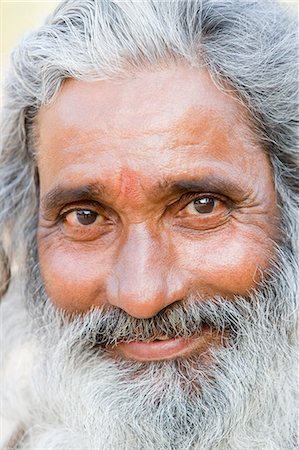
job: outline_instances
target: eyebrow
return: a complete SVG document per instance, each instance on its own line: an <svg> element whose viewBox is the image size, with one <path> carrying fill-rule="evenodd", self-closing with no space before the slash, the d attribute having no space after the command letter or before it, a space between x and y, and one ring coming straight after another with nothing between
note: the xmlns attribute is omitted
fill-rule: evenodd
<svg viewBox="0 0 299 450"><path fill-rule="evenodd" d="M169 193L182 193L188 191L217 194L223 194L224 196L228 196L232 197L235 201L243 199L249 195L248 188L241 186L238 182L228 178L227 176L213 174L198 178L189 180L183 179L175 181L164 180L159 183L159 190L169 191Z"/></svg>
<svg viewBox="0 0 299 450"><path fill-rule="evenodd" d="M41 206L45 211L49 211L60 208L67 204L72 202L76 202L86 200L95 201L99 201L99 198L102 198L106 190L104 185L95 184L89 184L73 188L66 188L61 185L57 185L51 190L42 197L41 202Z"/></svg>
<svg viewBox="0 0 299 450"><path fill-rule="evenodd" d="M151 189L151 193L156 197L161 196L161 191L163 197L188 192L192 192L221 194L230 197L235 201L244 200L248 195L248 189L240 186L238 182L230 179L226 176L213 174L194 179L187 179L171 180L165 179L161 180ZM69 203L83 201L90 201L101 202L107 194L107 188L102 184L95 183L71 188L67 188L62 185L58 185L44 195L41 201L41 206L45 212L59 209Z"/></svg>

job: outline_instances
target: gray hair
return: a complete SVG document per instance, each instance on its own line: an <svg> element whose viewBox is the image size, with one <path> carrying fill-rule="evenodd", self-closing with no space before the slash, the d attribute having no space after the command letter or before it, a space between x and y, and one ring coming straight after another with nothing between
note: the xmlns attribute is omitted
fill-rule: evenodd
<svg viewBox="0 0 299 450"><path fill-rule="evenodd" d="M236 92L240 102L249 110L254 134L268 154L272 164L275 183L282 214L282 226L286 244L293 254L296 243L296 200L299 190L298 164L296 119L298 95L297 89L298 73L295 64L298 40L294 20L273 0L174 0L166 1L144 0L66 0L59 5L44 26L28 35L12 53L11 66L5 88L6 95L3 116L3 146L0 158L0 249L5 249L10 264L17 259L20 268L26 269L25 263L36 237L39 184L35 157L34 120L40 107L51 101L65 79L70 78L81 80L102 80L132 76L142 69L154 70L167 64L185 61L193 66L206 66L215 82L224 90ZM3 268L3 277L10 271Z"/></svg>

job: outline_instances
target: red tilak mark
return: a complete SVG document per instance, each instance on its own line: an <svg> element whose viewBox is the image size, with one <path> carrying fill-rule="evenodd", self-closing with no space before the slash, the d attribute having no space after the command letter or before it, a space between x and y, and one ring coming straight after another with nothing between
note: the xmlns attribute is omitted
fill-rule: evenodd
<svg viewBox="0 0 299 450"><path fill-rule="evenodd" d="M141 190L140 182L138 178L138 176L134 170L127 168L125 168L121 170L120 177L120 194L124 196L127 200L132 202L137 200L140 196L140 188Z"/></svg>

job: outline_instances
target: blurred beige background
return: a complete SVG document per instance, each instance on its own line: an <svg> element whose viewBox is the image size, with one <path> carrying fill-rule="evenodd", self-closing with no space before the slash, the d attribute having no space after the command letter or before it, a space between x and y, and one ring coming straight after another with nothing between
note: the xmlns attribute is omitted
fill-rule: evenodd
<svg viewBox="0 0 299 450"><path fill-rule="evenodd" d="M33 1L0 0L1 9L0 7L1 44L1 67L3 71L7 65L9 58L10 51L19 41L26 32L30 31L40 25L59 2L58 0L54 1L54 0L49 1L45 0Z"/></svg>
<svg viewBox="0 0 299 450"><path fill-rule="evenodd" d="M41 0L37 1L27 0L20 1L14 0L0 0L1 40L1 69L2 76L7 66L11 49L15 46L25 33L39 26L43 22L46 17L55 7L60 2L57 0ZM298 10L299 0L282 0L280 1L290 8L292 14L298 14ZM94 0L98 2L102 0Z"/></svg>

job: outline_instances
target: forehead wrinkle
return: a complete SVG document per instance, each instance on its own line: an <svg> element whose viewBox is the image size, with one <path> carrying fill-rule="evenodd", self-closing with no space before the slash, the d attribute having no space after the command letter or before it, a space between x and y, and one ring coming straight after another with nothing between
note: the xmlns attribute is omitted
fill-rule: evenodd
<svg viewBox="0 0 299 450"><path fill-rule="evenodd" d="M245 122L241 120L238 111L237 104L236 107L232 111L228 111L229 117L227 115L224 117L218 112L220 111L210 108L200 108L196 106L190 107L175 123L173 127L173 134L175 138L172 143L174 147L183 145L186 146L197 144L203 147L208 146L210 140L216 141L221 140L221 147L226 147L230 142L231 138L237 138L239 139L244 136L244 128L248 128Z"/></svg>
<svg viewBox="0 0 299 450"><path fill-rule="evenodd" d="M198 143L198 138L202 138L216 132L222 135L222 141L221 146L224 146L224 139L229 146L231 138L237 138L241 143L245 144L247 150L257 150L267 153L268 144L265 143L257 132L256 123L248 107L239 97L234 89L225 82L222 87L216 86L222 94L226 96L227 100L230 104L233 102L233 108L231 109L226 107L226 101L216 108L208 107L202 107L195 105L191 106L176 122L171 128L174 132L173 134L177 140L173 139L174 147L189 144ZM224 107L225 116L222 115ZM211 124L216 125L211 128ZM200 143L204 146L204 142Z"/></svg>

